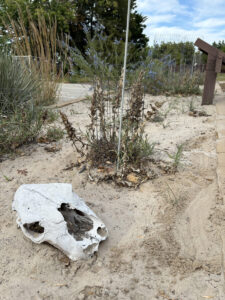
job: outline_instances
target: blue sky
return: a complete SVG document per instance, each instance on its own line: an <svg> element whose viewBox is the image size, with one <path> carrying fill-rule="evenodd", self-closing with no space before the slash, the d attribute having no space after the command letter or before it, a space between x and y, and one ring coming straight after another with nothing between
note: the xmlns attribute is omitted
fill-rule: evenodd
<svg viewBox="0 0 225 300"><path fill-rule="evenodd" d="M137 9L143 15L148 17L146 23L147 27L144 31L150 39L150 45L155 41L159 42L166 41L194 41L199 37L210 43L214 41L225 40L225 0L137 0Z"/></svg>

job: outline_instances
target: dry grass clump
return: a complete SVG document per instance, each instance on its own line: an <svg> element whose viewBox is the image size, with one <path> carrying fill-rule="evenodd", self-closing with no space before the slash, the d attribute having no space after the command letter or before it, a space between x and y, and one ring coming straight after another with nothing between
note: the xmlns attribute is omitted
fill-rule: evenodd
<svg viewBox="0 0 225 300"><path fill-rule="evenodd" d="M48 105L54 102L56 98L58 87L57 81L60 76L61 68L58 63L59 58L60 56L58 44L57 29L57 23L49 20L48 24L46 24L45 16L37 15L37 21L34 21L28 10L28 24L25 25L25 21L23 19L23 15L19 6L18 7L18 11L19 17L17 21L13 20L13 16L8 15L7 20L4 21L4 25L7 31L7 34L11 42L12 53L14 56L14 60L17 60L26 65L32 72L36 72L42 80L42 89L37 100L37 104Z"/></svg>
<svg viewBox="0 0 225 300"><path fill-rule="evenodd" d="M19 17L16 22L12 15L5 16L4 23L4 31L7 35L8 40L10 41L8 45L9 51L0 53L0 146L0 155L7 153L15 149L21 145L33 141L37 137L47 116L46 117L41 106L53 103L56 99L58 87L57 79L60 75L60 68L57 68L61 51L58 45L57 30L57 24L49 20L48 24L43 16L37 15L37 21L34 21L28 10L28 22L25 23L20 7L18 5L18 13ZM60 138L60 132L51 132L55 137Z"/></svg>

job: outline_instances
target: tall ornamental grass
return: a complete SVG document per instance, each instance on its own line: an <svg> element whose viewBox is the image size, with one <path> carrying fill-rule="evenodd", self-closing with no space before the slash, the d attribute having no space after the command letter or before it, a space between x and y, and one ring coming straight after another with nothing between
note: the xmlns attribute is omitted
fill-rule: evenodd
<svg viewBox="0 0 225 300"><path fill-rule="evenodd" d="M34 20L28 10L28 21L25 23L20 7L18 6L19 19L14 20L13 16L8 15L4 22L5 32L7 32L8 38L10 42L11 52L15 57L15 59L19 60L27 65L31 71L35 71L39 76L42 82L42 87L37 102L42 105L49 105L55 102L57 95L58 87L59 89L58 81L62 74L63 65L62 61L62 57L64 57L63 51L57 35L57 25L56 21L51 21L50 17L47 24L45 17L41 15L37 15L37 20Z"/></svg>

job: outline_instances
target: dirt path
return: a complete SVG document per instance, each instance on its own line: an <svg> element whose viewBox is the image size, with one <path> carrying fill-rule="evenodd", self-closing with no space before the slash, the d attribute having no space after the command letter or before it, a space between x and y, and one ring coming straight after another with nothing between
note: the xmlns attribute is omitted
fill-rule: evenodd
<svg viewBox="0 0 225 300"><path fill-rule="evenodd" d="M64 83L59 85L59 102L65 102L73 100L79 98L83 98L87 96L88 95L92 95L93 91L90 84L76 84Z"/></svg>
<svg viewBox="0 0 225 300"><path fill-rule="evenodd" d="M190 102L194 101L195 107L200 107L200 97L193 98L146 97L146 107L151 102L161 101L165 103L162 108L166 111L170 103L174 104L165 121L160 123L146 123L146 131L150 140L158 143L155 155L163 160L168 160L167 152L175 151L177 144L185 144L182 162L177 173L159 177L142 185L138 190L131 190L104 183L98 185L88 181L86 172L79 174L78 168L68 171L62 170L76 159L77 155L68 141L61 141L62 150L56 153L47 153L41 144L28 146L20 149L20 154L15 159L3 161L0 165L0 205L0 255L1 259L0 278L0 300L17 299L127 299L141 300L168 299L177 300L224 299L223 252L223 230L225 223L223 203L217 181L216 120L215 106L205 107L206 112L211 116L195 117L189 115ZM101 245L98 253L87 261L71 262L56 249L46 244L37 245L25 238L20 230L16 228L15 213L11 211L11 203L16 190L22 183L46 183L49 182L67 182L72 183L74 191L84 199L109 228L109 239ZM84 101L63 108L75 126L80 126L83 130L88 122L88 102ZM27 170L27 175L18 174L18 170Z"/></svg>

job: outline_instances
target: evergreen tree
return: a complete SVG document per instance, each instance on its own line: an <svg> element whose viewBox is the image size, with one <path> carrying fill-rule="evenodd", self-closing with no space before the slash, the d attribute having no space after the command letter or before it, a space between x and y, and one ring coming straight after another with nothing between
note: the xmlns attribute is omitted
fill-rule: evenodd
<svg viewBox="0 0 225 300"><path fill-rule="evenodd" d="M225 41L223 40L221 41L217 42L219 43L215 42L214 41L213 46L222 51L225 52Z"/></svg>
<svg viewBox="0 0 225 300"><path fill-rule="evenodd" d="M177 66L178 65L183 64L192 64L193 58L193 56L195 52L195 50L193 42L181 42L177 43L173 42L164 42L160 44L155 44L152 48L153 58L161 59L167 55L170 55L171 59L172 60L176 61Z"/></svg>
<svg viewBox="0 0 225 300"><path fill-rule="evenodd" d="M4 27L4 22L2 23L2 19L6 20L8 15L10 15L12 19L16 21L21 13L25 25L26 27L29 21L29 12L33 20L37 19L38 13L46 17L46 23L50 20L56 20L58 33L62 33L69 34L74 45L76 45L84 54L86 42L86 35L85 31L88 31L91 35L92 38L97 30L98 33L99 27L104 28L104 33L110 35L111 41L120 40L125 41L125 35L127 12L127 0L76 0L17 0L13 1L9 0L0 0L0 29ZM136 0L131 0L131 8L129 40L133 42L138 49L146 47L148 39L143 32L145 27L144 22L146 18L137 12L136 7Z"/></svg>

